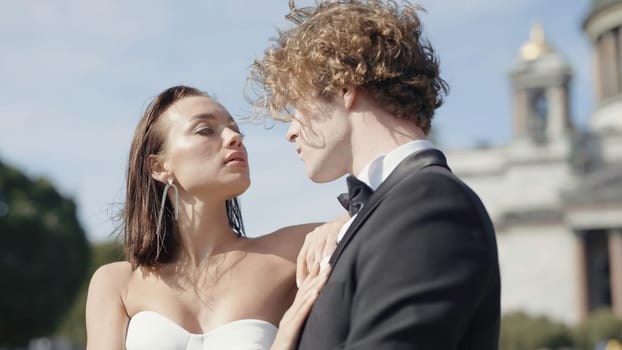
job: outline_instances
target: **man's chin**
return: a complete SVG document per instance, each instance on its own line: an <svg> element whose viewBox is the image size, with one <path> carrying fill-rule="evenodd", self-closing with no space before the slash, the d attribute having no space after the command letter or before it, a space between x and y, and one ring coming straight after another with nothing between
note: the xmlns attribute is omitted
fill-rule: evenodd
<svg viewBox="0 0 622 350"><path fill-rule="evenodd" d="M326 183L334 181L338 179L344 175L334 174L330 174L314 173L308 170L307 175L312 182L317 183Z"/></svg>

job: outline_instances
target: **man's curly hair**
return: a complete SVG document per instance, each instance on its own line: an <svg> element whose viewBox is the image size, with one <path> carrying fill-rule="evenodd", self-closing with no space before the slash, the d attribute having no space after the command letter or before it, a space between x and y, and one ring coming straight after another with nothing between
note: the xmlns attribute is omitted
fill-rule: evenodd
<svg viewBox="0 0 622 350"><path fill-rule="evenodd" d="M432 47L422 36L422 25L416 13L423 8L404 2L399 6L393 1L364 1L356 0L316 1L316 7L296 8L294 1L289 0L290 13L285 17L295 24L292 28L279 32L278 38L271 39L271 46L264 52L264 57L255 61L251 69L249 83L255 98L251 98L256 112L262 115L268 114L278 120L291 115L291 108L296 102L312 96L333 97L344 87L362 89L387 111L396 117L412 120L427 134L430 130L431 122L435 109L439 107L448 91L448 85L439 75L439 64Z"/></svg>

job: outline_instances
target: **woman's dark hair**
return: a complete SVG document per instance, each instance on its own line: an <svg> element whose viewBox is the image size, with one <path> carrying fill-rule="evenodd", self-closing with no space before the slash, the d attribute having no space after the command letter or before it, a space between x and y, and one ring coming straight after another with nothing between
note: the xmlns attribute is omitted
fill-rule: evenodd
<svg viewBox="0 0 622 350"><path fill-rule="evenodd" d="M165 200L165 207L162 219L161 232L157 232L158 218L163 192L165 185L152 178L149 157L160 153L165 140L164 126L160 118L168 108L176 102L186 97L197 96L211 97L207 93L192 87L182 86L176 86L167 89L156 96L148 106L136 129L131 146L128 164L126 199L122 214L123 220L122 233L125 246L125 253L132 266L154 266L172 261L178 252L180 241L175 225L174 209L170 201ZM238 200L234 197L225 201L225 205L230 226L238 236L245 236Z"/></svg>

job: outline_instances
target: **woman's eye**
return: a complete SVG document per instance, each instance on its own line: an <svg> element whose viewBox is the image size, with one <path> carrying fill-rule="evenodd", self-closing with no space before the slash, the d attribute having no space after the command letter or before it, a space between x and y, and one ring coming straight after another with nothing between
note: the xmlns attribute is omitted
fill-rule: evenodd
<svg viewBox="0 0 622 350"><path fill-rule="evenodd" d="M202 135L210 135L214 134L214 129L213 129L209 127L204 127L197 130L196 133Z"/></svg>

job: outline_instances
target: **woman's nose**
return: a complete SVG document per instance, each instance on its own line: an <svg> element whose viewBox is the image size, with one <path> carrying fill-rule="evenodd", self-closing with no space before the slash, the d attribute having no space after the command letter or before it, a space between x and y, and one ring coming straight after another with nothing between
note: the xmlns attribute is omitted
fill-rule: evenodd
<svg viewBox="0 0 622 350"><path fill-rule="evenodd" d="M226 128L226 132L227 134L226 139L226 143L228 147L241 147L243 139L241 134L239 132L229 128Z"/></svg>

